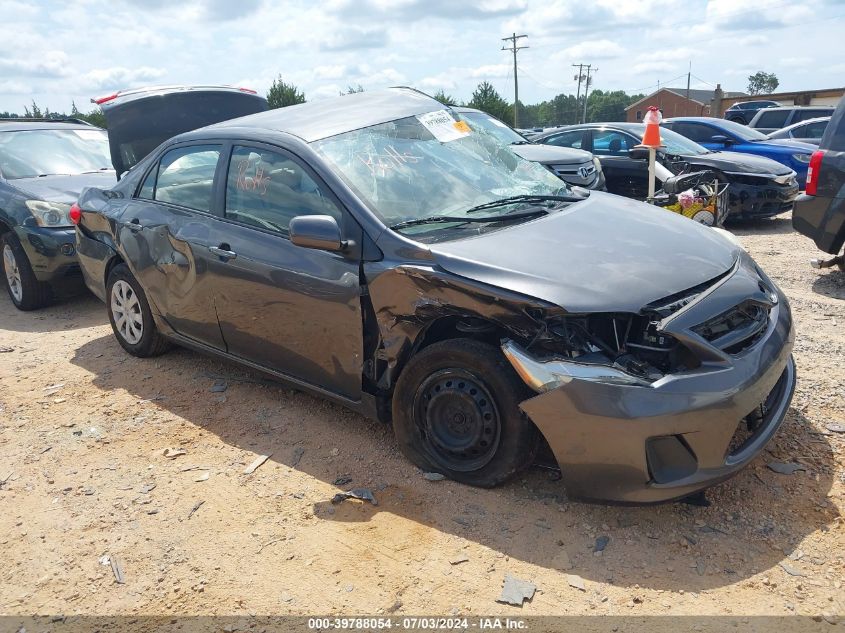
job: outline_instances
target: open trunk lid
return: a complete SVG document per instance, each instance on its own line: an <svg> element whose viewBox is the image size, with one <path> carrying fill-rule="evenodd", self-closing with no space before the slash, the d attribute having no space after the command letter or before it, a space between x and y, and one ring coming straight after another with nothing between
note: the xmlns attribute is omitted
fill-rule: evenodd
<svg viewBox="0 0 845 633"><path fill-rule="evenodd" d="M119 92L108 96L91 100L101 107L107 123L112 163L119 176L127 171L164 141L176 135L227 120L268 110L267 100L250 90L224 86L164 86L166 87L143 88Z"/></svg>

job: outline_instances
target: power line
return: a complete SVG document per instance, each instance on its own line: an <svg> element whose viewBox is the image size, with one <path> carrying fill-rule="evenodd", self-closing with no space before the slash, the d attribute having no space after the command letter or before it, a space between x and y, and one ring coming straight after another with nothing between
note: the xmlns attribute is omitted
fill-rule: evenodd
<svg viewBox="0 0 845 633"><path fill-rule="evenodd" d="M518 46L517 44L518 40L528 36L524 34L518 36L515 32L509 37L502 38L502 41L511 41L511 47L503 46L502 50L512 51L513 57L514 87L514 127L518 127L518 106L519 102L518 91L517 51L525 49L530 47L526 46Z"/></svg>

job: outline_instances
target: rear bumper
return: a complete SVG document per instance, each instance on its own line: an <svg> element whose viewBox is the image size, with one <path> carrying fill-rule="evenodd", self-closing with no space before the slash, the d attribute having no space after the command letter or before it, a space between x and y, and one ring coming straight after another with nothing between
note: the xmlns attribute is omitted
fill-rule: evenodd
<svg viewBox="0 0 845 633"><path fill-rule="evenodd" d="M796 201L792 218L793 226L798 232L812 239L820 250L832 254L838 254L845 241L845 198L830 198L801 194Z"/></svg>
<svg viewBox="0 0 845 633"><path fill-rule="evenodd" d="M106 301L106 273L109 263L116 254L114 250L104 243L86 236L80 229L76 233L76 246L81 270L86 286L102 301Z"/></svg>
<svg viewBox="0 0 845 633"><path fill-rule="evenodd" d="M798 185L788 186L766 185L749 185L731 182L728 188L729 204L729 212L728 219L748 219L769 217L792 210L799 193Z"/></svg>
<svg viewBox="0 0 845 633"><path fill-rule="evenodd" d="M25 251L37 280L43 282L56 282L77 276L79 271L79 267L76 255L75 232L74 228L53 228L22 226L16 226L14 230Z"/></svg>
<svg viewBox="0 0 845 633"><path fill-rule="evenodd" d="M795 334L788 302L779 291L779 303L773 307L765 334L749 348L723 362L705 363L698 369L667 376L648 387L613 384L575 378L561 386L522 402L520 406L544 435L559 464L567 490L573 497L625 503L656 503L681 498L730 478L756 457L780 427L795 389L795 369L791 354ZM743 419L765 402L768 411L749 439L743 436Z"/></svg>

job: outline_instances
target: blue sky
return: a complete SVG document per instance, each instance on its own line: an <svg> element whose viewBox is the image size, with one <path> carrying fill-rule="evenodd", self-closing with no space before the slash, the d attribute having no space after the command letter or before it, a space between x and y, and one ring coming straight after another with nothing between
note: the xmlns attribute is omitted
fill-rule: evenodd
<svg viewBox="0 0 845 633"><path fill-rule="evenodd" d="M685 86L688 66L692 61L692 88L711 88L719 82L725 90L745 90L748 75L760 69L778 74L782 91L845 86L845 0L788 1L784 0L487 0L479 2L447 0L329 0L322 2L251 0L75 0L71 2L0 1L0 110L21 111L32 99L54 110L68 110L73 99L82 110L90 109L89 99L118 89L156 84L187 83L235 84L265 91L278 73L304 90L308 99L325 98L352 84L372 89L394 85L411 85L432 93L441 88L460 99L468 99L477 83L486 79L512 100L513 80L510 54L501 50L501 38L513 32L528 34L527 49L519 53L520 98L528 104L576 89L571 63L591 63L599 68L593 88L648 93L660 85Z"/></svg>

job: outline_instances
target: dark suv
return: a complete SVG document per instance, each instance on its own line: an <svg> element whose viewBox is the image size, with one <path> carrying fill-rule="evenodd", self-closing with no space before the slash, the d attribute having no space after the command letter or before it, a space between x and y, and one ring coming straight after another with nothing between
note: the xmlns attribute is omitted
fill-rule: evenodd
<svg viewBox="0 0 845 633"><path fill-rule="evenodd" d="M780 106L781 104L777 102L769 100L760 100L758 101L752 101L735 103L726 110L724 117L725 119L743 124L748 124L751 120L759 111L767 108Z"/></svg>
<svg viewBox="0 0 845 633"><path fill-rule="evenodd" d="M68 215L71 205L85 186L110 187L116 183L109 156L109 144L105 131L78 119L55 120L18 118L0 120L0 251L2 255L2 279L15 306L23 311L37 309L50 301L56 286L69 284L82 286L75 248L75 231Z"/></svg>
<svg viewBox="0 0 845 633"><path fill-rule="evenodd" d="M820 149L812 154L809 165L805 192L796 201L793 213L793 226L799 232L811 238L822 251L835 255L840 252L845 242L845 99L841 99L825 131L820 144ZM845 255L840 255L826 261L813 263L818 267L829 267L838 265L841 270L845 270Z"/></svg>

